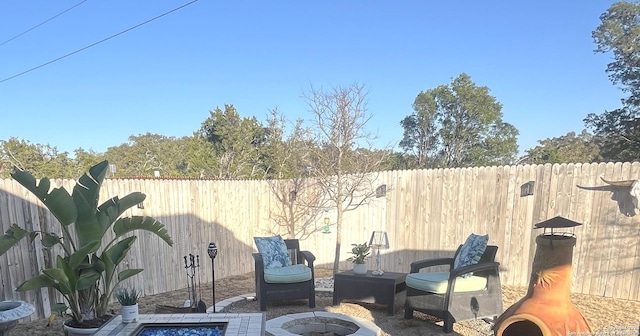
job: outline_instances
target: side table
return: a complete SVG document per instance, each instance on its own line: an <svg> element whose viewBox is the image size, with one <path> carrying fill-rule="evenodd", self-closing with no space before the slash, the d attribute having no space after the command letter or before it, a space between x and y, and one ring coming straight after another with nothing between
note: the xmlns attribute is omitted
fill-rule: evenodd
<svg viewBox="0 0 640 336"><path fill-rule="evenodd" d="M382 275L372 275L372 271L368 271L366 275L355 274L352 270L334 274L333 306L338 305L341 300L345 299L368 303L373 303L387 305L387 314L391 317L394 313L394 307L397 297L404 293L406 289L405 280L407 273L386 272Z"/></svg>

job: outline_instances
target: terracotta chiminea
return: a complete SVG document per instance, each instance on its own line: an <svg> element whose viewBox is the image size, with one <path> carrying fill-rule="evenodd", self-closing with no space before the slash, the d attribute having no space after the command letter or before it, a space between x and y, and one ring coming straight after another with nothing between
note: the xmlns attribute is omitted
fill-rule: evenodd
<svg viewBox="0 0 640 336"><path fill-rule="evenodd" d="M576 237L571 233L554 233L554 229L579 226L581 224L562 217L556 217L537 224L533 228L544 228L544 233L536 237L536 243L537 247L532 266L531 278L526 296L507 309L496 321L493 329L496 336L520 335L518 336L540 335L545 336L590 334L592 330L587 321L570 300L572 257L573 248L576 243ZM550 234L545 229L551 229Z"/></svg>

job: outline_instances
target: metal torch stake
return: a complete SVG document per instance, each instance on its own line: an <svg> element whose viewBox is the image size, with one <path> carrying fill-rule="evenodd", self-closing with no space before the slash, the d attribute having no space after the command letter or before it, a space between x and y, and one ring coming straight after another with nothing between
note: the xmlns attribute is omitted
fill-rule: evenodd
<svg viewBox="0 0 640 336"><path fill-rule="evenodd" d="M216 310L215 303L216 305L215 296L215 273L214 260L217 254L218 250L215 243L211 242L208 247L208 255L210 256L212 264L212 300L213 298L212 304L213 312L215 314Z"/></svg>
<svg viewBox="0 0 640 336"><path fill-rule="evenodd" d="M216 312L215 301L215 273L214 262L214 258L211 258L212 264L212 302L213 310L214 314Z"/></svg>

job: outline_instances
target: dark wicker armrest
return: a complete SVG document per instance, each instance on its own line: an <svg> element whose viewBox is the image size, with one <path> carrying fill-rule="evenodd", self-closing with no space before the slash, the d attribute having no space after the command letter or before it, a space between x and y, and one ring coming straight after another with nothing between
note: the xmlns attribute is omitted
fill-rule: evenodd
<svg viewBox="0 0 640 336"><path fill-rule="evenodd" d="M306 259L307 266L313 269L313 264L316 258L315 257L310 251L299 251L299 253L302 257L305 261Z"/></svg>
<svg viewBox="0 0 640 336"><path fill-rule="evenodd" d="M256 274L259 278L260 279L264 280L264 262L261 254L259 253L252 253L255 263L255 270Z"/></svg>
<svg viewBox="0 0 640 336"><path fill-rule="evenodd" d="M411 263L411 268L410 273L418 273L422 268L431 267L435 266L448 265L452 268L454 260L454 258L435 258L433 259L429 259L417 261Z"/></svg>
<svg viewBox="0 0 640 336"><path fill-rule="evenodd" d="M491 270L495 269L496 274L498 274L499 262L484 262L480 264L469 265L450 270L450 277L453 278L458 277L464 274L472 272L477 272Z"/></svg>

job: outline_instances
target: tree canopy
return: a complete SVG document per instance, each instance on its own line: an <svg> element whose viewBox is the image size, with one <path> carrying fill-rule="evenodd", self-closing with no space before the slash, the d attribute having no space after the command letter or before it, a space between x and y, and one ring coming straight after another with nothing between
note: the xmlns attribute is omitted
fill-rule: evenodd
<svg viewBox="0 0 640 336"><path fill-rule="evenodd" d="M443 85L419 93L413 104L414 112L400 121L405 133L399 145L405 152L413 158L413 168L453 167L508 164L513 162L517 153L517 128L502 121L502 105L491 95L488 87L478 86L464 73L453 79L451 85Z"/></svg>
<svg viewBox="0 0 640 336"><path fill-rule="evenodd" d="M620 85L623 91L627 96L622 99L622 107L611 111L606 111L600 115L593 113L589 114L584 121L588 128L593 130L597 142L601 149L601 156L604 161L634 161L640 156L640 27L640 2L616 2L600 16L600 25L591 33L597 47L595 53L612 53L613 61L608 64L606 71L614 84Z"/></svg>
<svg viewBox="0 0 640 336"><path fill-rule="evenodd" d="M14 167L33 172L36 178L41 178L47 176L54 178L61 178L69 176L74 172L73 162L69 158L68 153L60 153L57 148L49 145L33 144L26 140L21 140L13 137L6 140L0 140L0 178L8 178L13 168Z"/></svg>
<svg viewBox="0 0 640 336"><path fill-rule="evenodd" d="M241 118L235 107L231 105L225 105L223 110L218 107L210 112L210 116L203 122L197 134L211 143L216 156L217 166L215 170L215 177L220 178L263 178L266 173L262 160L262 151L266 141L267 129L261 125L255 116L250 118Z"/></svg>
<svg viewBox="0 0 640 336"><path fill-rule="evenodd" d="M593 140L593 135L584 130L576 136L575 132L570 132L563 136L545 139L538 141L539 145L525 151L526 155L518 161L521 163L534 164L557 163L591 163L599 160L599 147Z"/></svg>

